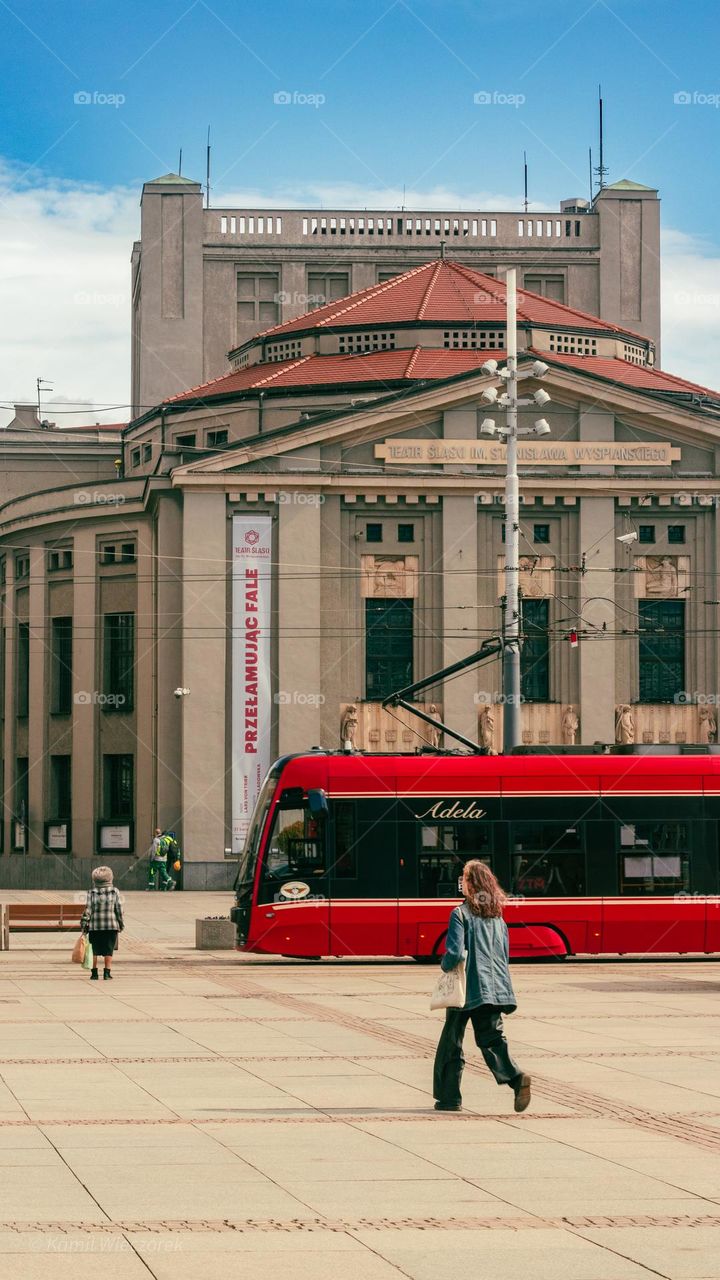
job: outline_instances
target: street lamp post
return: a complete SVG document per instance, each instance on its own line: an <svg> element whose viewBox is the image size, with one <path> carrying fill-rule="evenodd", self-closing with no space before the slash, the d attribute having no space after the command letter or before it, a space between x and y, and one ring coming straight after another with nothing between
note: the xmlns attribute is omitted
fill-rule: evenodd
<svg viewBox="0 0 720 1280"><path fill-rule="evenodd" d="M492 418L483 419L480 429L482 435L504 438L506 445L505 509L505 620L503 632L503 749L506 754L521 743L520 603L519 596L519 516L518 438L523 435L544 436L551 431L546 419L539 419L530 427L519 427L518 422L518 407L547 404L551 397L541 388L528 398L518 397L518 383L529 376L540 380L547 372L547 365L537 360L526 370L519 373L517 359L517 299L516 268L509 268L506 274L506 331L507 363L503 369L498 369L497 360L488 360L483 364L482 371L501 379L505 387L498 397L497 387L487 387L480 397L487 405L498 405L506 410L506 423L500 427Z"/></svg>

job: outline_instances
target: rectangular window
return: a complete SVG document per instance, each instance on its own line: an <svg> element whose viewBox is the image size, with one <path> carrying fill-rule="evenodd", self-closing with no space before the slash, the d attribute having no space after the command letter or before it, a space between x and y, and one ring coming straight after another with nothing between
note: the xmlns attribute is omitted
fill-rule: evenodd
<svg viewBox="0 0 720 1280"><path fill-rule="evenodd" d="M253 325L259 330L270 327L279 321L279 274L274 272L256 274L241 272L237 274L237 320L238 328Z"/></svg>
<svg viewBox="0 0 720 1280"><path fill-rule="evenodd" d="M16 690L16 713L18 718L24 718L28 716L29 706L29 672L30 650L30 628L28 623L19 622L17 632L17 667Z"/></svg>
<svg viewBox="0 0 720 1280"><path fill-rule="evenodd" d="M639 542L649 544L655 542L655 525L639 525L638 534L638 538Z"/></svg>
<svg viewBox="0 0 720 1280"><path fill-rule="evenodd" d="M558 897L581 895L585 893L585 860L580 826L564 823L518 822L511 825L511 864L512 892L531 897L541 896Z"/></svg>
<svg viewBox="0 0 720 1280"><path fill-rule="evenodd" d="M523 599L521 605L522 623L521 676L521 693L524 700L534 702L549 702L549 601L545 599Z"/></svg>
<svg viewBox="0 0 720 1280"><path fill-rule="evenodd" d="M542 543L546 544L550 542L550 528L549 524L533 524L533 541L536 543Z"/></svg>
<svg viewBox="0 0 720 1280"><path fill-rule="evenodd" d="M72 617L56 617L51 620L51 714L68 715L72 712L73 644Z"/></svg>
<svg viewBox="0 0 720 1280"><path fill-rule="evenodd" d="M228 428L208 430L206 438L208 448L225 448L228 443Z"/></svg>
<svg viewBox="0 0 720 1280"><path fill-rule="evenodd" d="M639 702L644 703L672 703L676 695L685 688L685 602L674 600L646 600L638 600L639 620Z"/></svg>
<svg viewBox="0 0 720 1280"><path fill-rule="evenodd" d="M131 464L133 468L140 466L141 460L141 452L140 448L134 448L131 452Z"/></svg>
<svg viewBox="0 0 720 1280"><path fill-rule="evenodd" d="M563 276L552 276L526 275L524 279L524 287L529 291L561 303L565 303L565 285Z"/></svg>
<svg viewBox="0 0 720 1280"><path fill-rule="evenodd" d="M55 819L69 820L71 816L71 755L52 755L50 759L50 818Z"/></svg>
<svg viewBox="0 0 720 1280"><path fill-rule="evenodd" d="M308 309L313 309L344 297L350 292L349 274L345 272L308 272Z"/></svg>
<svg viewBox="0 0 720 1280"><path fill-rule="evenodd" d="M659 821L619 824L620 868L620 892L627 895L649 894L666 894L690 889L690 823L674 821Z"/></svg>
<svg viewBox="0 0 720 1280"><path fill-rule="evenodd" d="M183 449L187 448L188 449L196 447L196 433L186 433L177 435L174 440L175 445Z"/></svg>
<svg viewBox="0 0 720 1280"><path fill-rule="evenodd" d="M381 523L366 523L365 533L366 541L372 543L381 543L383 539L383 528Z"/></svg>
<svg viewBox="0 0 720 1280"><path fill-rule="evenodd" d="M134 613L105 614L104 623L104 693L105 697L104 710L127 712L132 711L134 703L134 640L135 618Z"/></svg>
<svg viewBox="0 0 720 1280"><path fill-rule="evenodd" d="M103 810L105 818L113 820L133 817L134 809L134 757L130 754L112 754L103 756Z"/></svg>
<svg viewBox="0 0 720 1280"><path fill-rule="evenodd" d="M101 548L100 555L101 563L104 565L110 565L116 563L116 549L115 544L107 544Z"/></svg>
<svg viewBox="0 0 720 1280"><path fill-rule="evenodd" d="M26 827L28 819L29 789L29 762L27 757L17 757L16 761L15 784L15 818ZM27 839L25 835L25 847L27 847Z"/></svg>
<svg viewBox="0 0 720 1280"><path fill-rule="evenodd" d="M474 821L463 823L420 825L420 848L418 856L418 891L420 897L460 897L459 881L462 875L465 862L471 859L478 859L491 864L491 823Z"/></svg>
<svg viewBox="0 0 720 1280"><path fill-rule="evenodd" d="M398 542L403 543L409 543L414 542L414 524L399 523L398 526Z"/></svg>
<svg viewBox="0 0 720 1280"><path fill-rule="evenodd" d="M120 547L120 561L124 564L136 563L136 547L134 543L122 543Z"/></svg>
<svg viewBox="0 0 720 1280"><path fill-rule="evenodd" d="M368 700L381 700L393 692L413 682L413 599L366 599L365 631L366 635L366 696Z"/></svg>
<svg viewBox="0 0 720 1280"><path fill-rule="evenodd" d="M685 543L685 525L668 525L668 543L681 544Z"/></svg>
<svg viewBox="0 0 720 1280"><path fill-rule="evenodd" d="M152 443L147 443L143 445L143 450L142 454L143 458L143 462L147 462L151 460L152 456Z"/></svg>
<svg viewBox="0 0 720 1280"><path fill-rule="evenodd" d="M337 801L333 807L335 839L334 857L331 871L334 878L351 879L357 878L357 837L355 801Z"/></svg>

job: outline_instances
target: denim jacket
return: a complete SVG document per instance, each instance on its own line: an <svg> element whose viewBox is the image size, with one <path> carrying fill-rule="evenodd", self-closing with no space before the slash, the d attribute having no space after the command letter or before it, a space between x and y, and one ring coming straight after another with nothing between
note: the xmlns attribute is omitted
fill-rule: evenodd
<svg viewBox="0 0 720 1280"><path fill-rule="evenodd" d="M465 1009L472 1009L485 1004L497 1007L507 1014L515 1011L517 1004L508 967L509 945L507 927L502 917L482 917L474 915L464 903L451 912L446 941L446 949L441 961L443 971L449 971L457 965L466 951L466 994Z"/></svg>

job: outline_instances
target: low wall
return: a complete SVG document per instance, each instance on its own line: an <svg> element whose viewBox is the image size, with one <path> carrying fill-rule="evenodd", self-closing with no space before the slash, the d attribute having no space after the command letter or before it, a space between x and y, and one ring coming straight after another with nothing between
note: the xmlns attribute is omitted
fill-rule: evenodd
<svg viewBox="0 0 720 1280"><path fill-rule="evenodd" d="M19 854L0 854L0 889L21 890L51 890L76 891L83 896L91 883L91 872L94 867L105 864L113 868L115 885L121 890L132 891L144 890L148 883L148 864L145 860L136 865L131 857L114 855L104 858L62 858L56 855L26 856ZM233 861L184 863L178 887L196 891L231 891L237 870L237 862Z"/></svg>

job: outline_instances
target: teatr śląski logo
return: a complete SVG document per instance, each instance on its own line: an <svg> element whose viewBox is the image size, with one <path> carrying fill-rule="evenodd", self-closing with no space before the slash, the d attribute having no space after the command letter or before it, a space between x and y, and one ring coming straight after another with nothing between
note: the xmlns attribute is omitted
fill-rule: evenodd
<svg viewBox="0 0 720 1280"><path fill-rule="evenodd" d="M257 530L253 529L246 531L244 536L246 544L253 545L257 544L260 536Z"/></svg>

